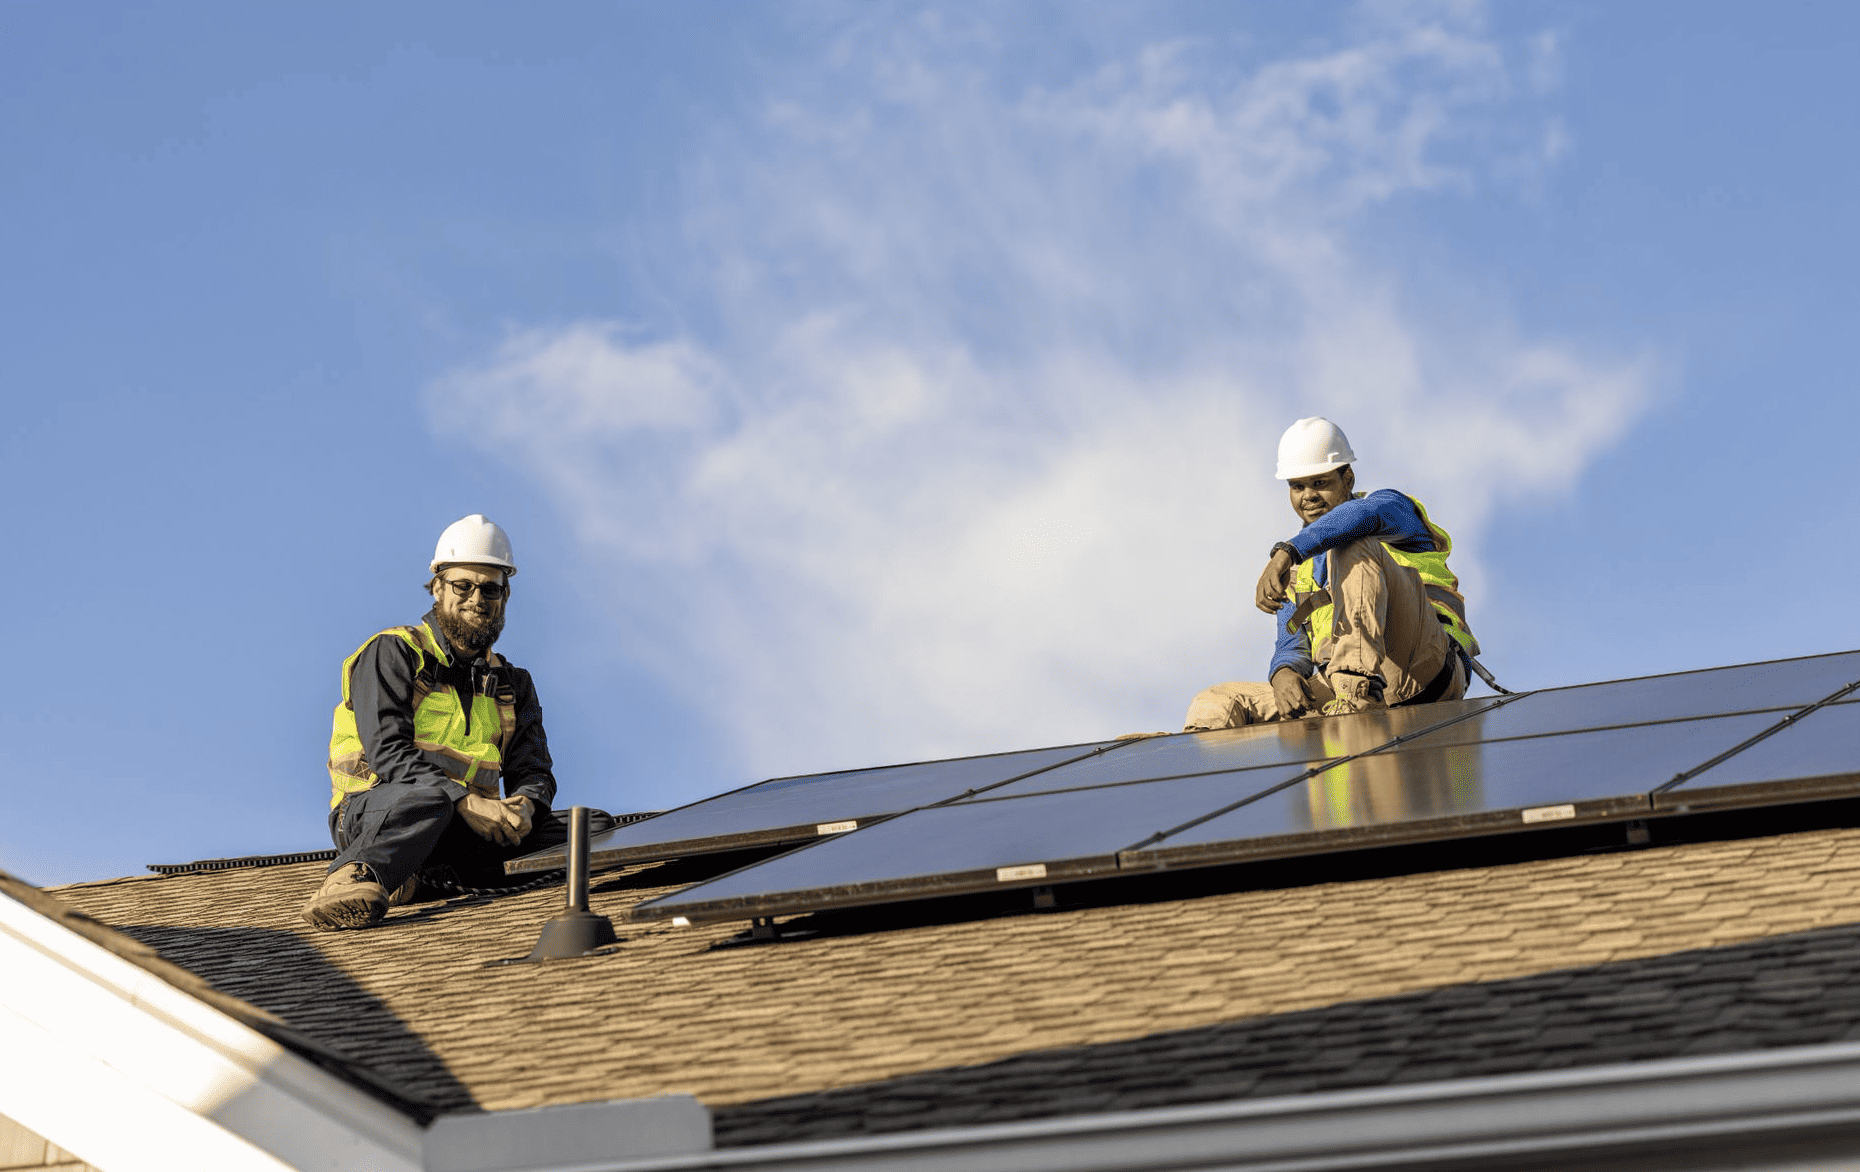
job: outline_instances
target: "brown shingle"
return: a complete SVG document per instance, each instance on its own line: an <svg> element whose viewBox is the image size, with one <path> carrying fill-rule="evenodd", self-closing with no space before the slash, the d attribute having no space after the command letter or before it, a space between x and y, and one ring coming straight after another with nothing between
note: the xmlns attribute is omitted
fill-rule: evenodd
<svg viewBox="0 0 1860 1172"><path fill-rule="evenodd" d="M62 888L62 897L212 982L453 1108L497 1108L686 1092L719 1109L722 1135L743 1142L1067 1111L1363 1085L1846 1037L1860 1014L1854 991L1860 968L1860 893L1844 860L1860 855L1860 831L1841 829L1370 879L944 923L909 919L890 929L717 950L741 925L682 928L623 922L628 906L663 892L652 869L597 880L593 909L614 916L623 942L611 955L538 965L490 965L526 954L560 890L396 909L382 926L361 933L313 933L295 915L322 873L317 863Z"/></svg>

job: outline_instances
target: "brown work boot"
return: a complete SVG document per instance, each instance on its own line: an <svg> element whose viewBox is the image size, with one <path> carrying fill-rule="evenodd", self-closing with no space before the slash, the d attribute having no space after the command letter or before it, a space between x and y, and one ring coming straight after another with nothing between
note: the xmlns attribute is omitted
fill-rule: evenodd
<svg viewBox="0 0 1860 1172"><path fill-rule="evenodd" d="M1321 710L1322 715L1344 715L1387 708L1384 698L1384 682L1381 678L1344 669L1338 669L1326 675L1336 698L1325 703Z"/></svg>
<svg viewBox="0 0 1860 1172"><path fill-rule="evenodd" d="M325 930L335 930L366 927L381 919L388 907L388 893L365 864L357 862L345 865L328 875L319 889L302 910L302 917L314 927Z"/></svg>

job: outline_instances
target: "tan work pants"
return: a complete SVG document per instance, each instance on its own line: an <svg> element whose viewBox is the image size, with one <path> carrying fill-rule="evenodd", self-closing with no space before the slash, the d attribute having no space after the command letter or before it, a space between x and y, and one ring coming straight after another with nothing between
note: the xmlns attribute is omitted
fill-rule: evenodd
<svg viewBox="0 0 1860 1172"><path fill-rule="evenodd" d="M1328 552L1333 618L1332 637L1314 650L1314 659L1325 666L1306 681L1314 710L1335 696L1324 675L1342 670L1380 677L1385 683L1384 701L1393 706L1420 693L1450 661L1454 679L1441 699L1461 698L1467 685L1465 671L1416 571L1395 561L1380 540L1362 539ZM1185 718L1184 731L1229 728L1284 719L1269 683L1235 682L1206 688L1193 699Z"/></svg>

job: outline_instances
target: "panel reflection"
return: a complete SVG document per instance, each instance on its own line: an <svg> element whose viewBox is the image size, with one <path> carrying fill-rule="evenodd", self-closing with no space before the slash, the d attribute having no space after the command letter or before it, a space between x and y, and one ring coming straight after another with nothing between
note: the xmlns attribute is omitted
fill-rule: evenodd
<svg viewBox="0 0 1860 1172"><path fill-rule="evenodd" d="M1294 803L1302 797L1308 816L1307 829L1318 830L1427 818L1458 810L1485 808L1479 737L1469 733L1471 743L1419 757L1404 753L1373 753L1334 766L1307 783L1287 791ZM1375 740L1378 730L1360 727L1355 719L1328 720L1324 740L1327 758L1368 752L1387 742ZM1474 724L1486 717L1474 716L1461 725Z"/></svg>
<svg viewBox="0 0 1860 1172"><path fill-rule="evenodd" d="M1135 855L1160 854L1186 846L1233 842L1240 853L1270 853L1270 844L1245 845L1245 840L1413 825L1419 837L1439 837L1443 818L1464 824L1526 825L1608 811L1650 808L1649 792L1685 770L1774 723L1774 714L1755 714L1374 754L1334 766L1321 775L1181 831ZM1334 745L1347 753L1367 737L1348 728L1349 719L1335 722Z"/></svg>

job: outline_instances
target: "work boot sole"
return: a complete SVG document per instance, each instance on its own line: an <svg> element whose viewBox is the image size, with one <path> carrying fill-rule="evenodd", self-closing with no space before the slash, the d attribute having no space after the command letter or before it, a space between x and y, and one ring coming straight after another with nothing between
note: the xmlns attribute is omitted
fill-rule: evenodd
<svg viewBox="0 0 1860 1172"><path fill-rule="evenodd" d="M383 901L357 896L331 898L320 903L314 900L303 909L303 918L315 928L330 930L364 928L377 922L385 915L386 907Z"/></svg>

